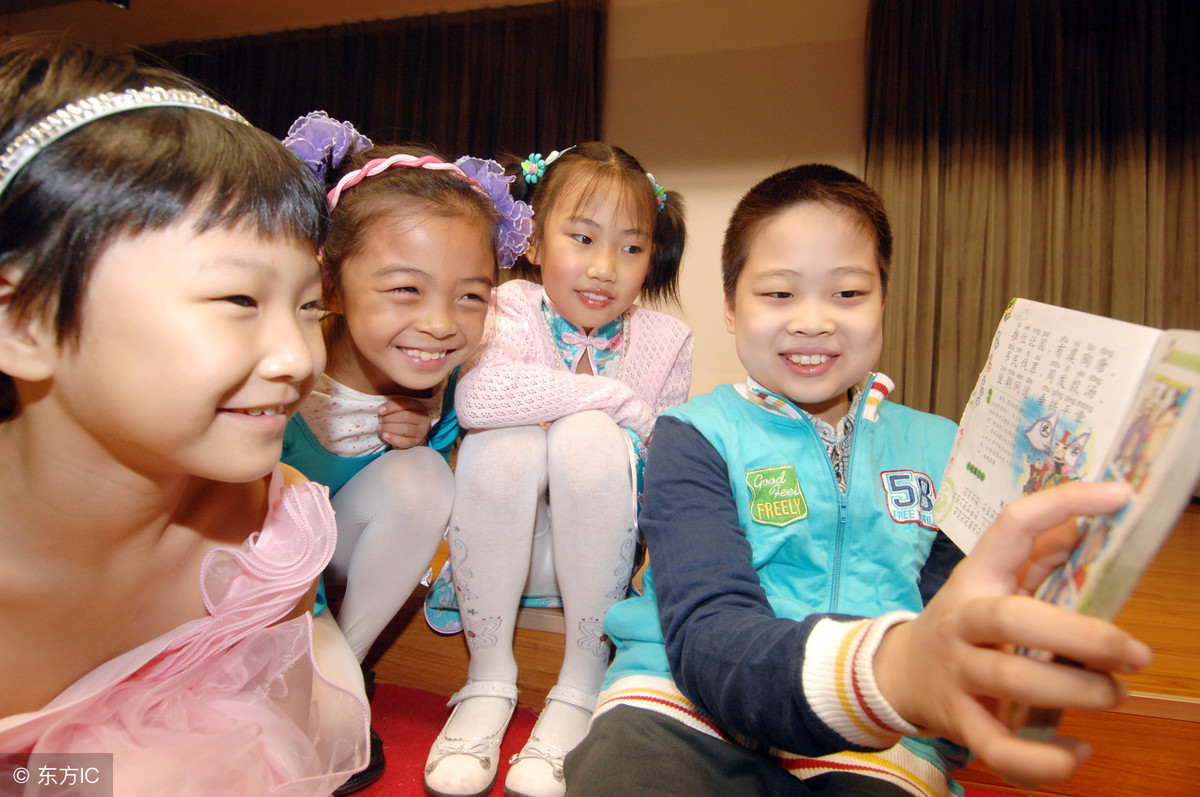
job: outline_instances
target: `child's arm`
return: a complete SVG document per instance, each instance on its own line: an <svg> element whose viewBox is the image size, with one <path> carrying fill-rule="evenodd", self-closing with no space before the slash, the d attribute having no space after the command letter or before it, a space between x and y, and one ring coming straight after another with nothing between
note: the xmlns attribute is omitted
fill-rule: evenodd
<svg viewBox="0 0 1200 797"><path fill-rule="evenodd" d="M1077 540L1073 516L1109 513L1118 509L1129 496L1124 485L1071 483L1031 495L1009 505L918 618L894 627L884 637L874 661L875 676L881 692L901 715L930 735L942 735L967 745L998 773L1014 782L1038 783L1066 779L1085 758L1087 746L1077 740L1062 738L1046 744L1018 738L996 718L997 704L1009 700L1037 706L1100 710L1112 708L1122 699L1123 688L1111 673L1130 673L1150 663L1150 649L1110 623L1075 613L1028 597L1040 581L1067 556ZM1083 665L1074 667L1011 654L1010 645L1051 651Z"/></svg>
<svg viewBox="0 0 1200 797"><path fill-rule="evenodd" d="M552 348L538 309L528 303L530 299L505 285L498 289L494 324L477 360L463 375L456 391L455 406L460 425L466 428L495 428L540 424L586 410L603 410L619 425L633 429L646 438L651 430L654 416L652 409L632 388L615 379L591 375L573 374L554 364Z"/></svg>
<svg viewBox="0 0 1200 797"><path fill-rule="evenodd" d="M802 677L809 634L823 616L814 615L800 622L775 616L753 566L751 548L739 523L725 460L695 428L670 416L658 419L646 466L644 501L638 525L645 534L670 669L679 689L703 711L720 720L722 726L798 754L820 755L850 748L888 747L899 737L880 730L881 739L846 740L821 720L811 706Z"/></svg>

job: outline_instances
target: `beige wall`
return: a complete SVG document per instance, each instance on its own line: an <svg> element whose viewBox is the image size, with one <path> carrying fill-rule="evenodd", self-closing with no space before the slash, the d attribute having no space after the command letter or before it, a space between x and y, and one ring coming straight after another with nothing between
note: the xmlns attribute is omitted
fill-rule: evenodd
<svg viewBox="0 0 1200 797"><path fill-rule="evenodd" d="M688 207L689 239L684 261L681 317L692 327L697 340L692 393L744 377L723 322L719 266L720 245L727 218L741 195L759 180L780 169L810 161L830 162L861 175L864 163L865 31L868 0L752 0L743 3L718 0L613 0L610 19L610 43L606 93L607 139L636 155L661 183L682 192Z"/></svg>
<svg viewBox="0 0 1200 797"><path fill-rule="evenodd" d="M683 193L689 210L689 240L683 268L682 309L675 312L692 326L697 337L693 393L743 376L723 325L718 253L724 226L737 199L756 181L777 170L808 161L826 161L860 174L864 168L863 115L865 100L865 32L867 0L611 0L606 138L636 155L662 183ZM483 0L288 0L278 3L255 0L133 0L133 11L124 12L93 0L0 18L7 31L70 28L104 48L241 34L502 3ZM565 142L546 142L547 149Z"/></svg>

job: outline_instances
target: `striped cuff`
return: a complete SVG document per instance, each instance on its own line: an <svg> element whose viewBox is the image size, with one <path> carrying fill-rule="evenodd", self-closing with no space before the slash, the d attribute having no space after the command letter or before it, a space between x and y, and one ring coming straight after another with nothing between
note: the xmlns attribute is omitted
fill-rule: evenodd
<svg viewBox="0 0 1200 797"><path fill-rule="evenodd" d="M854 746L881 749L894 745L902 735L916 735L920 729L906 721L895 711L878 690L873 671L873 659L885 632L894 625L916 618L915 613L896 610L873 620L839 621L824 619L817 623L806 644L802 679L805 696L815 713L827 726Z"/></svg>

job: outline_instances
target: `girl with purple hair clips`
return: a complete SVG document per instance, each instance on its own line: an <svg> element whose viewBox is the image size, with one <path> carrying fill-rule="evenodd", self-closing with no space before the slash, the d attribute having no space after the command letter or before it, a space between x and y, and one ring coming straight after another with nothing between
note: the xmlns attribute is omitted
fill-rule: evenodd
<svg viewBox="0 0 1200 797"><path fill-rule="evenodd" d="M419 581L445 532L453 498L453 478L446 459L460 435L452 404L459 367L479 346L499 268L508 268L525 249L532 226L529 206L512 198L500 164L467 156L451 164L427 152L374 145L351 126L316 111L296 121L284 142L325 184L332 226L321 256L324 300L328 312L321 322L329 358L312 394L288 425L282 459L330 489L338 523L338 544L327 575L347 584L337 620L360 663Z"/></svg>
<svg viewBox="0 0 1200 797"><path fill-rule="evenodd" d="M454 710L429 753L424 787L433 796L486 794L496 777L500 742L517 701L517 668L511 644L522 595L561 595L566 631L564 660L540 718L505 779L505 793L527 797L563 795L562 757L584 736L612 650L600 624L607 609L626 594L637 547L636 500L640 462L656 415L686 399L691 377L692 336L682 321L633 304L640 293L652 299L675 297L685 234L682 204L677 193L664 191L632 156L614 146L593 142L522 162L516 189L527 188L537 216L525 264L541 281L511 280L497 289L494 323L475 363L466 370L455 398L460 423L469 430L457 456L455 504L448 535L455 590L470 651L468 682L451 700Z"/></svg>

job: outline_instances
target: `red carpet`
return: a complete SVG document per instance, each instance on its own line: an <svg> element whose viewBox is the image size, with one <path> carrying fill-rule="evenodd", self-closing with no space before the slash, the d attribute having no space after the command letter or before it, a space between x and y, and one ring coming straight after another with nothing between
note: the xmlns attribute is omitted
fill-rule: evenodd
<svg viewBox="0 0 1200 797"><path fill-rule="evenodd" d="M373 714L372 725L383 739L386 767L380 781L357 793L363 797L424 797L423 768L429 749L449 714L446 697L387 684L378 684L371 706ZM519 751L532 729L536 716L531 710L519 709L515 713L501 747L501 759L497 781L488 797L502 797L503 782L508 770L508 759ZM1009 797L1005 795L980 790L966 789L966 797Z"/></svg>
<svg viewBox="0 0 1200 797"><path fill-rule="evenodd" d="M383 740L386 765L382 778L368 788L356 793L364 797L424 797L423 769L430 748L449 714L445 696L384 684L377 684L372 705L372 725ZM517 709L501 747L501 759L497 781L490 796L501 797L503 782L508 770L508 760L520 750L532 729L536 716L531 710Z"/></svg>

